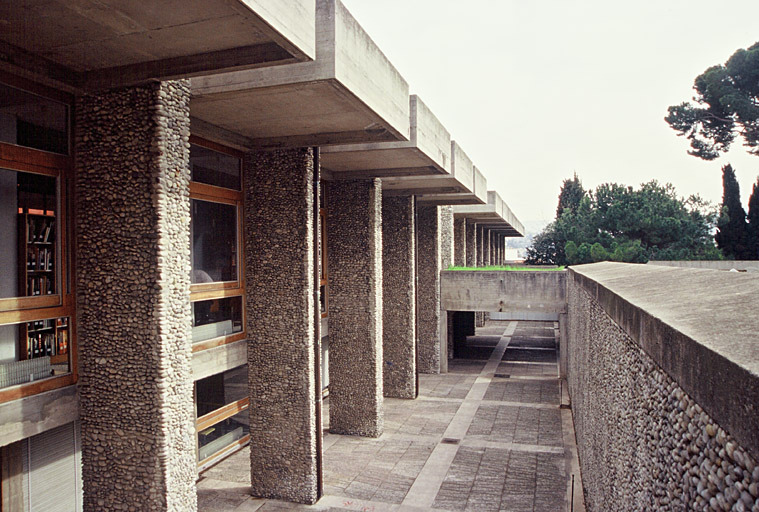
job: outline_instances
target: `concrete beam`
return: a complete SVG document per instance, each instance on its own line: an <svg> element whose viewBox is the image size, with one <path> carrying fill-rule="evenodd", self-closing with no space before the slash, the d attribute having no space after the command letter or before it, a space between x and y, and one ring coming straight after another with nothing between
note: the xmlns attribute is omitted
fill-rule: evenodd
<svg viewBox="0 0 759 512"><path fill-rule="evenodd" d="M566 271L442 271L441 276L441 308L450 311L526 312L539 313L562 313L566 311Z"/></svg>

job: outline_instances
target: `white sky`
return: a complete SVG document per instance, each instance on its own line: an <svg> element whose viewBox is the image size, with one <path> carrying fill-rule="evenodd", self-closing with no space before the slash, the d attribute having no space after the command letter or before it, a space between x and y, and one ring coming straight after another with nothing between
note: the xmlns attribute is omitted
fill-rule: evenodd
<svg viewBox="0 0 759 512"><path fill-rule="evenodd" d="M663 120L668 106L691 99L693 80L709 66L725 62L737 48L745 48L759 40L759 0L637 0L631 3L612 0L341 0L409 83L412 94L418 94L487 177L489 189L497 190L526 227L553 220L561 181L576 171L586 189L610 181L636 186L652 179L673 183L681 196L697 193L716 204L722 200L721 167L729 161L737 171L744 206L759 172L759 157L749 156L739 142L727 157L707 163L687 154L687 140L676 135Z"/></svg>

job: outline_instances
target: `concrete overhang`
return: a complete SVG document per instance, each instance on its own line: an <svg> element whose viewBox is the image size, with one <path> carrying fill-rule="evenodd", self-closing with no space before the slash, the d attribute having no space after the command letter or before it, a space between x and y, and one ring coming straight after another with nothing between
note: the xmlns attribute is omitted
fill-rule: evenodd
<svg viewBox="0 0 759 512"><path fill-rule="evenodd" d="M321 168L334 179L351 179L435 175L450 175L451 163L451 143L450 134L418 96L414 95L409 97L410 123L410 136L408 141L385 142L362 144L350 144L322 147L320 154Z"/></svg>
<svg viewBox="0 0 759 512"><path fill-rule="evenodd" d="M456 142L452 141L450 147L450 173L444 175L391 177L382 180L383 195L415 195L418 203L432 205L485 204L487 199L486 193L487 181L480 171L474 166L471 160Z"/></svg>
<svg viewBox="0 0 759 512"><path fill-rule="evenodd" d="M0 0L0 68L20 75L74 90L93 90L133 85L152 79L170 79L230 70L306 61L315 58L315 0L223 0L142 2L126 0L38 0L34 1Z"/></svg>
<svg viewBox="0 0 759 512"><path fill-rule="evenodd" d="M235 134L240 145L260 149L408 140L410 131L408 84L343 5L337 0L316 0L316 55L313 61L192 78L191 116L193 133L213 139Z"/></svg>
<svg viewBox="0 0 759 512"><path fill-rule="evenodd" d="M464 218L476 223L477 225L510 237L519 237L524 236L524 227L496 191L488 191L487 195L488 199L488 203L484 205L476 205L454 206L454 218Z"/></svg>

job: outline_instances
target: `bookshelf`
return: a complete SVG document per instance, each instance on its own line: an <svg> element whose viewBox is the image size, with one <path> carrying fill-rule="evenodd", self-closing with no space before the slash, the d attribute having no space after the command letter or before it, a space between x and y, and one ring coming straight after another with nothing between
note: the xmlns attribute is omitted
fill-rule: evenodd
<svg viewBox="0 0 759 512"><path fill-rule="evenodd" d="M19 208L19 255L18 259L19 269L19 296L25 296L51 295L56 293L56 219L52 211Z"/></svg>

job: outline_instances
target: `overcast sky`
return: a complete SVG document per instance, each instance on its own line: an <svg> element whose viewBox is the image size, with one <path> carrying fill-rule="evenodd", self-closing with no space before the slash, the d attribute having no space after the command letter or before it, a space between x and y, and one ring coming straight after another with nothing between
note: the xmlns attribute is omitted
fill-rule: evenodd
<svg viewBox="0 0 759 512"><path fill-rule="evenodd" d="M725 62L737 48L745 48L759 40L759 0L637 0L633 2L602 0L341 0L410 84L410 92L421 97L488 178L488 188L497 190L524 224L553 221L561 181L576 172L587 189L609 181L636 186L652 179L673 183L681 196L697 193L716 204L722 200L721 167L729 161L737 171L744 206L759 172L759 157L749 156L739 142L727 156L708 163L686 154L687 140L678 137L663 120L668 107L693 97L693 80L709 66Z"/></svg>

